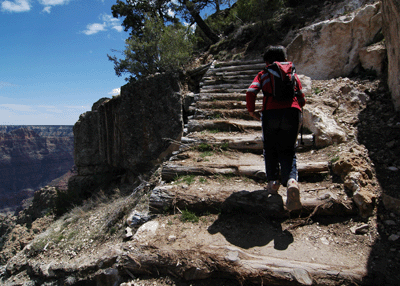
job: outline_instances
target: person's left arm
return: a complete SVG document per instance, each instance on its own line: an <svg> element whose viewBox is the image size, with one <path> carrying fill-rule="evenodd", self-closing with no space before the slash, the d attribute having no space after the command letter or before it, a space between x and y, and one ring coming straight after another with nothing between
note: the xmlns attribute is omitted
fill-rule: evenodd
<svg viewBox="0 0 400 286"><path fill-rule="evenodd" d="M304 93L302 91L302 85L300 80L296 73L295 76L296 82L295 91L296 95L298 103L299 103L300 107L303 107L306 103L306 101Z"/></svg>

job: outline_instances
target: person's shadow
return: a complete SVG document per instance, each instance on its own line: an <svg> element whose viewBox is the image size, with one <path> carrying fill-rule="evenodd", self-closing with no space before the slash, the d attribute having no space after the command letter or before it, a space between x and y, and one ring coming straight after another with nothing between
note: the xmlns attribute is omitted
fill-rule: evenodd
<svg viewBox="0 0 400 286"><path fill-rule="evenodd" d="M268 195L265 190L251 192L245 191L236 192L226 199L221 208L221 212L217 220L207 230L211 234L221 233L229 243L242 248L247 249L258 246L264 246L268 244L273 240L275 249L280 250L285 250L293 241L293 235L287 230L283 231L281 223L285 216L282 197L279 195Z"/></svg>

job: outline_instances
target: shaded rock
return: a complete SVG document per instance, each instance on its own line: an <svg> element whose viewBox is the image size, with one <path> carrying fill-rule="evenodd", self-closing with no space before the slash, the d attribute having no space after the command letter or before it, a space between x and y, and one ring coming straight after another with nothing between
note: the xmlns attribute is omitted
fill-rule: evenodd
<svg viewBox="0 0 400 286"><path fill-rule="evenodd" d="M75 190L78 194L94 188L125 174L125 180L131 181L137 174L148 171L173 151L178 149L178 145L173 143L180 140L183 131L182 110L182 104L177 77L172 74L160 74L134 84L127 84L121 88L121 95L112 99L101 99L93 105L92 111L82 114L74 127L75 143L75 163L79 174L69 181L69 189Z"/></svg>
<svg viewBox="0 0 400 286"><path fill-rule="evenodd" d="M357 234L364 234L368 232L369 226L368 224L364 224L360 226L353 226L351 229L352 233Z"/></svg>
<svg viewBox="0 0 400 286"><path fill-rule="evenodd" d="M400 51L398 47L400 40L400 31L399 27L400 23L400 3L395 0L383 0L382 3L383 33L385 37L385 43L387 48L388 64L388 83L396 109L400 109L400 88L399 90L400 82Z"/></svg>
<svg viewBox="0 0 400 286"><path fill-rule="evenodd" d="M382 73L384 60L386 59L387 55L386 47L382 44L374 44L376 45L369 46L361 49L359 54L362 67L366 70L374 71L379 77Z"/></svg>
<svg viewBox="0 0 400 286"><path fill-rule="evenodd" d="M364 217L372 215L375 205L376 198L377 196L376 179L368 160L367 151L361 146L354 146L346 150L344 150L338 154L339 159L332 164L332 169L335 174L340 176L344 182L345 188L352 193L353 199L359 210L360 215Z"/></svg>
<svg viewBox="0 0 400 286"><path fill-rule="evenodd" d="M149 211L144 211L140 212L135 210L134 211L133 210L129 216L128 215L127 222L128 226L133 227L144 223L150 220L151 218L151 217L148 212Z"/></svg>
<svg viewBox="0 0 400 286"><path fill-rule="evenodd" d="M387 210L395 212L396 214L400 214L400 200L386 194L382 194L382 201L384 206Z"/></svg>
<svg viewBox="0 0 400 286"><path fill-rule="evenodd" d="M364 189L358 191L354 193L353 198L354 202L355 202L359 209L360 214L364 217L366 217L372 215L374 207L374 205L376 197L373 193Z"/></svg>

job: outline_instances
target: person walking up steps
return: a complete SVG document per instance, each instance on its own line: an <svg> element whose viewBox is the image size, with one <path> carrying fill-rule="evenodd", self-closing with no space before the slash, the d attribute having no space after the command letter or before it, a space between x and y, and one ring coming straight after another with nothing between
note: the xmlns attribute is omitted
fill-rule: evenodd
<svg viewBox="0 0 400 286"><path fill-rule="evenodd" d="M296 143L302 118L302 108L305 104L305 98L302 92L302 85L295 71L293 63L287 61L286 50L283 46L272 46L268 48L263 57L266 67L258 73L249 87L246 93L246 101L249 114L254 118L262 121L263 146L267 184L267 191L271 194L277 194L281 184L287 188L287 197L286 208L290 211L301 209L300 195L295 148ZM255 111L255 103L257 95L260 90L264 93L262 111Z"/></svg>

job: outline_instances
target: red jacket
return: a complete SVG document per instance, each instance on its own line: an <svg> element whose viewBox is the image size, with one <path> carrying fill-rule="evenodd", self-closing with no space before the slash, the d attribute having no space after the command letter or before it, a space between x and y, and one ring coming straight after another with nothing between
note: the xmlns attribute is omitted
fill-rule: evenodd
<svg viewBox="0 0 400 286"><path fill-rule="evenodd" d="M272 93L271 77L269 73L264 69L258 73L253 82L249 87L246 93L247 108L249 112L255 112L255 103L258 92L261 90L266 93ZM300 110L304 106L305 102L304 94L302 92L302 85L296 73L295 75L296 83L295 90L297 93L297 97L294 97L293 100L287 101L278 101L274 100L272 96L263 96L263 106L262 110L278 109L289 108L296 108ZM301 106L298 100L298 96L304 99Z"/></svg>

